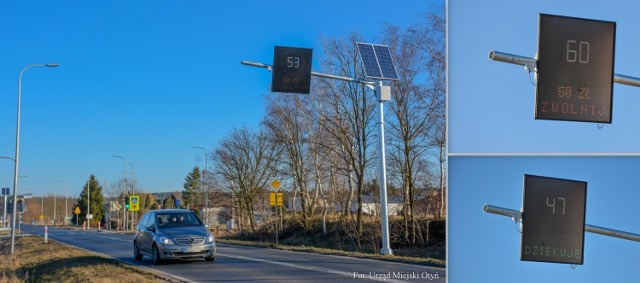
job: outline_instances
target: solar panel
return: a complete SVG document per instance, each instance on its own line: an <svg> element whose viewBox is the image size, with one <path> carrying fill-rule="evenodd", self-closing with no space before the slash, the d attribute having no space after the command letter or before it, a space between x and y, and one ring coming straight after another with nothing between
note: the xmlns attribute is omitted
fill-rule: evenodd
<svg viewBox="0 0 640 283"><path fill-rule="evenodd" d="M356 43L359 55L362 61L366 77L381 80L398 80L398 77L388 46L375 44L363 43Z"/></svg>

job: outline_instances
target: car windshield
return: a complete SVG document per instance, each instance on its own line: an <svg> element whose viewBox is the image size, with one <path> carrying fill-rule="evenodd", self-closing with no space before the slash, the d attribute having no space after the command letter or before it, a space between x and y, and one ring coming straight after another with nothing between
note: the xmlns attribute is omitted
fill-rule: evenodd
<svg viewBox="0 0 640 283"><path fill-rule="evenodd" d="M201 226L202 224L198 218L192 213L183 213L177 212L179 213L159 213L156 215L156 219L159 228L183 227L196 226Z"/></svg>

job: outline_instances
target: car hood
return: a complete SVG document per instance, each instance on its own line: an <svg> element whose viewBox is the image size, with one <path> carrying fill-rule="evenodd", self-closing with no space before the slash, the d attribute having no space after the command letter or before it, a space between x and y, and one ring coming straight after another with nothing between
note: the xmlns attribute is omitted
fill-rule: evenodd
<svg viewBox="0 0 640 283"><path fill-rule="evenodd" d="M159 232L171 238L174 238L178 236L190 235L197 236L195 235L205 237L207 234L207 229L203 226L194 226L192 227L179 227L167 228L159 229Z"/></svg>

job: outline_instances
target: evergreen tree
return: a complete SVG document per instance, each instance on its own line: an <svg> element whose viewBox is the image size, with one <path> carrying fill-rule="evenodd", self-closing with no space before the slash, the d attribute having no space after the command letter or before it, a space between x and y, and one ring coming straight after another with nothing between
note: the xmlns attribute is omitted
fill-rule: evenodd
<svg viewBox="0 0 640 283"><path fill-rule="evenodd" d="M77 200L77 205L80 209L80 214L74 214L73 221L79 220L79 224L86 220L87 210L87 191L89 194L90 208L90 212L93 216L92 223L95 223L97 221L101 221L104 214L105 214L104 203L104 197L102 191L102 187L99 183L95 176L96 175L91 174L89 179L84 185L79 197ZM79 219L75 219L77 215Z"/></svg>
<svg viewBox="0 0 640 283"><path fill-rule="evenodd" d="M165 198L165 199L162 206L163 209L169 209L176 208L175 206L175 202L176 198L172 193L170 196L170 197Z"/></svg>
<svg viewBox="0 0 640 283"><path fill-rule="evenodd" d="M182 206L188 206L189 208L196 209L202 204L202 199L199 195L201 191L200 188L200 183L201 173L199 167L195 166L193 170L185 177L184 188L182 192L183 200Z"/></svg>

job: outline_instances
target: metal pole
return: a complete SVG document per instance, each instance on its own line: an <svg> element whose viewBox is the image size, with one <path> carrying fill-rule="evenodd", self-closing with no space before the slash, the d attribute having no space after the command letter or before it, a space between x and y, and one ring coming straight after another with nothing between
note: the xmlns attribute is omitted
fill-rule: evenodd
<svg viewBox="0 0 640 283"><path fill-rule="evenodd" d="M90 177L89 180L87 182L87 214L86 218L87 226L87 231L90 230L90 219L88 218L90 214Z"/></svg>
<svg viewBox="0 0 640 283"><path fill-rule="evenodd" d="M315 72L311 72L312 77L313 76L334 79L345 81L359 83L359 84L375 86L377 82L361 80L352 78L327 74ZM272 71L272 66L267 64L256 62L249 61L245 60L241 60L241 64L251 66L257 67L264 68L268 69L268 71Z"/></svg>
<svg viewBox="0 0 640 283"><path fill-rule="evenodd" d="M135 186L136 182L135 181L135 177L134 166L132 162L129 162L132 168L132 180L131 187L132 195L135 195ZM135 213L137 212L131 211L131 228L135 227ZM138 205L139 207L139 202Z"/></svg>
<svg viewBox="0 0 640 283"><path fill-rule="evenodd" d="M54 204L53 219L54 223L53 224L54 228L56 225L57 216L56 212L57 204L56 197L57 199L57 193L58 192L54 191Z"/></svg>
<svg viewBox="0 0 640 283"><path fill-rule="evenodd" d="M14 180L13 197L13 201L14 207L17 203L18 182L19 166L19 155L20 133L20 125L21 103L21 85L23 75L26 70L32 67L58 67L58 64L37 64L35 65L28 65L22 69L19 75L18 88L17 111L16 141L14 163ZM16 213L12 213L11 238L11 250L10 254L14 254L15 246L15 235Z"/></svg>
<svg viewBox="0 0 640 283"><path fill-rule="evenodd" d="M121 158L123 161L123 177L124 185L123 190L126 194L128 190L126 175L126 161L124 157L119 155L112 155L117 158ZM123 231L127 231L127 215L128 213L125 206L123 209ZM126 195L125 198L127 197Z"/></svg>
<svg viewBox="0 0 640 283"><path fill-rule="evenodd" d="M379 134L378 132L379 140L378 152L379 160L379 179L381 208L382 226L382 247L380 251L381 255L393 255L392 251L390 247L388 220L386 173L385 155L384 132L384 103L381 99L379 102Z"/></svg>
<svg viewBox="0 0 640 283"><path fill-rule="evenodd" d="M6 228L6 220L7 204L7 195L4 195L4 202L3 219L3 228Z"/></svg>
<svg viewBox="0 0 640 283"><path fill-rule="evenodd" d="M517 55L491 50L488 55L490 60L519 65L524 66L528 69L535 71L537 71L537 60L533 58ZM621 74L614 74L614 83L622 84L631 86L640 87L640 78L633 77Z"/></svg>
<svg viewBox="0 0 640 283"><path fill-rule="evenodd" d="M66 226L66 220L68 212L67 200L68 198L68 188L66 182L61 180L55 181L59 183L61 182L65 183L65 205L64 209L65 211L63 223L63 226Z"/></svg>
<svg viewBox="0 0 640 283"><path fill-rule="evenodd" d="M595 225L585 224L585 232L588 232L596 234L628 240L638 242L640 242L640 235L628 232L597 226ZM522 219L522 212L516 210L495 206L485 204L483 207L483 212L506 216L518 221Z"/></svg>

